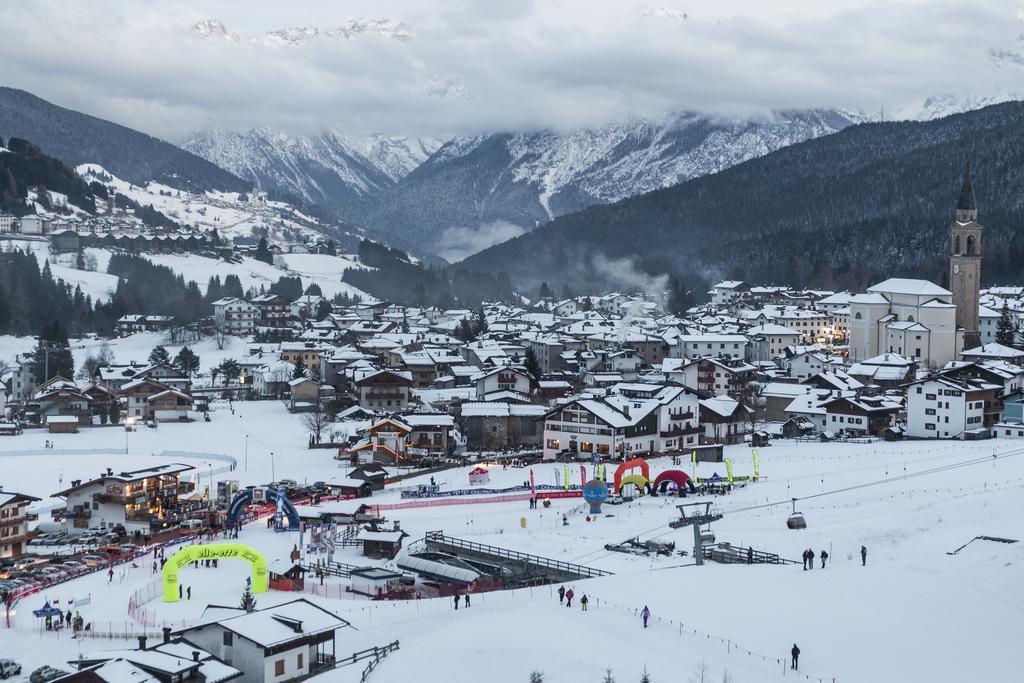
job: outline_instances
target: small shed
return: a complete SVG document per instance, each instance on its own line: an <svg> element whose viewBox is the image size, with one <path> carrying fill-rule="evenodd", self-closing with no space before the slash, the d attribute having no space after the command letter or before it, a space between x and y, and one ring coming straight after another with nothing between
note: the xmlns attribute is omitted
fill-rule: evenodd
<svg viewBox="0 0 1024 683"><path fill-rule="evenodd" d="M331 494L340 497L351 497L360 498L372 496L373 486L371 482L363 479L352 477L344 477L346 478L332 479L324 483Z"/></svg>
<svg viewBox="0 0 1024 683"><path fill-rule="evenodd" d="M371 531L363 530L357 535L357 540L363 544L363 555L370 558L393 560L401 550L403 539L409 535L403 531Z"/></svg>
<svg viewBox="0 0 1024 683"><path fill-rule="evenodd" d="M77 416L60 415L52 415L47 417L47 424L49 433L78 433L79 419Z"/></svg>
<svg viewBox="0 0 1024 683"><path fill-rule="evenodd" d="M469 472L469 480L470 484L484 484L490 482L489 471L485 468L481 467L477 467Z"/></svg>
<svg viewBox="0 0 1024 683"><path fill-rule="evenodd" d="M351 570L350 574L351 580L351 592L374 598L380 598L391 588L399 584L403 574L380 567L367 567Z"/></svg>
<svg viewBox="0 0 1024 683"><path fill-rule="evenodd" d="M367 463L354 468L346 475L351 479L360 479L370 483L372 491L383 490L385 487L387 472L382 466L376 463Z"/></svg>

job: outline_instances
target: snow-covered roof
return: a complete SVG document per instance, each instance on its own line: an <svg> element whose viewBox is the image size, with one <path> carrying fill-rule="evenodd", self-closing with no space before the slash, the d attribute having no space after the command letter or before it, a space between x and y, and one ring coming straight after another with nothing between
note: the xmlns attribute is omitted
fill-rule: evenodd
<svg viewBox="0 0 1024 683"><path fill-rule="evenodd" d="M306 600L301 598L294 601L224 619L218 621L220 626L263 647L271 647L319 633L330 632L349 625L348 621L336 616Z"/></svg>
<svg viewBox="0 0 1024 683"><path fill-rule="evenodd" d="M1017 358L1024 357L1024 351L1005 346L998 343L988 343L983 345L962 351L960 356L970 356L992 358Z"/></svg>
<svg viewBox="0 0 1024 683"><path fill-rule="evenodd" d="M923 296L952 296L951 292L929 281L920 279L891 278L867 288L869 293L905 294Z"/></svg>
<svg viewBox="0 0 1024 683"><path fill-rule="evenodd" d="M731 417L741 405L736 400L726 396L716 396L707 399L703 399L699 402L701 406L723 417Z"/></svg>
<svg viewBox="0 0 1024 683"><path fill-rule="evenodd" d="M362 530L358 533L357 540L360 541L381 542L388 543L399 543L403 537L407 535L402 531L375 531Z"/></svg>
<svg viewBox="0 0 1024 683"><path fill-rule="evenodd" d="M446 414L414 414L401 415L401 419L414 429L422 427L432 427L437 426L450 427L454 426L454 417Z"/></svg>

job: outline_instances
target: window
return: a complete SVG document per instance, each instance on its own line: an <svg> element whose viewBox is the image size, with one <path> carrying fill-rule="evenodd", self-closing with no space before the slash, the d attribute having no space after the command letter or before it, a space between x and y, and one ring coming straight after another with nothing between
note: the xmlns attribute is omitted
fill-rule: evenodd
<svg viewBox="0 0 1024 683"><path fill-rule="evenodd" d="M918 386L916 389L916 393L919 394L923 393L923 391L922 387Z"/></svg>
<svg viewBox="0 0 1024 683"><path fill-rule="evenodd" d="M933 408L929 408L925 410L926 415L935 415L937 411Z"/></svg>
<svg viewBox="0 0 1024 683"><path fill-rule="evenodd" d="M280 659L275 662L275 676L283 676L285 672L285 663L283 659Z"/></svg>
<svg viewBox="0 0 1024 683"><path fill-rule="evenodd" d="M303 653L298 653L297 658L297 667L300 671L303 668L304 664L304 658Z"/></svg>
<svg viewBox="0 0 1024 683"><path fill-rule="evenodd" d="M926 423L924 427L927 430L933 431L937 428L936 427L934 423Z"/></svg>
<svg viewBox="0 0 1024 683"><path fill-rule="evenodd" d="M224 646L232 646L233 642L233 633L229 631L224 631L223 634L223 642L222 640Z"/></svg>
<svg viewBox="0 0 1024 683"><path fill-rule="evenodd" d="M926 400L935 400L936 398L936 394L932 394L930 393L925 395Z"/></svg>

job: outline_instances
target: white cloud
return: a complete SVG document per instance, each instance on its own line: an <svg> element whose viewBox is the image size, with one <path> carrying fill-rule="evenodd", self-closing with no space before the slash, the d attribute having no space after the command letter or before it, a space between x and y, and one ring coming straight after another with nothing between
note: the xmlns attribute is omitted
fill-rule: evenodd
<svg viewBox="0 0 1024 683"><path fill-rule="evenodd" d="M1016 84L1024 73L1017 3L1006 0L829 0L721 0L715 3L564 0L558 3L521 0L365 0L288 3L248 0L153 2L130 0L20 0L0 4L0 72L3 83L32 91L47 99L175 140L202 127L245 128L262 124L299 133L329 127L360 133L378 132L434 136L499 130L591 126L634 115L657 117L674 108L740 115L788 107L833 106L894 111L930 96L951 93L978 96ZM251 45L248 38L295 26L334 31L360 18L391 20L409 35L401 41L374 29L278 47ZM215 18L243 40L199 39L190 29L198 20Z"/></svg>
<svg viewBox="0 0 1024 683"><path fill-rule="evenodd" d="M440 245L436 252L442 257L451 262L457 262L489 247L514 238L526 232L522 227L505 221L496 221L481 225L477 228L458 227L446 229L440 238Z"/></svg>

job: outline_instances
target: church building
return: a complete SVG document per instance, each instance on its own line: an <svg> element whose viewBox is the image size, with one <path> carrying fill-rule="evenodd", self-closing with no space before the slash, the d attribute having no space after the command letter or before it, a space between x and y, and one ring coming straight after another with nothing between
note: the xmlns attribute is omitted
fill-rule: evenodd
<svg viewBox="0 0 1024 683"><path fill-rule="evenodd" d="M893 278L868 288L867 293L853 296L850 300L850 360L856 362L889 353L907 357L922 367L941 367L956 358L965 345L969 348L979 345L979 299L982 226L976 222L977 211L970 169L968 163L955 212L955 219L950 228L950 291L925 280Z"/></svg>

